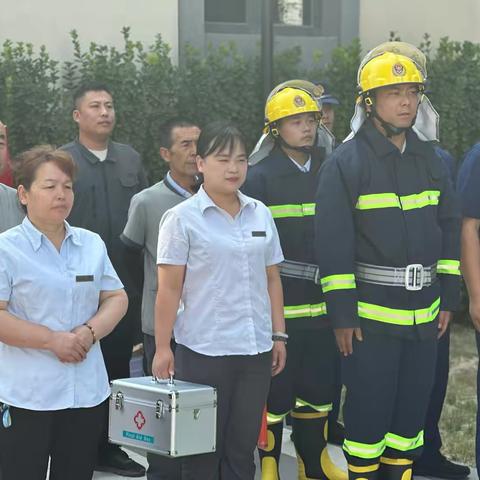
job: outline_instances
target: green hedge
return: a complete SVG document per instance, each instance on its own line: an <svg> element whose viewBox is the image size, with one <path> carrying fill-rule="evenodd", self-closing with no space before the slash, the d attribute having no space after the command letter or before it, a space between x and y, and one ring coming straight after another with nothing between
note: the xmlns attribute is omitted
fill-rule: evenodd
<svg viewBox="0 0 480 480"><path fill-rule="evenodd" d="M31 44L6 41L0 53L0 118L9 126L11 151L15 153L39 143L64 144L75 136L75 127L71 117L73 91L82 81L95 79L109 84L114 94L117 116L115 139L131 144L141 152L153 182L163 174L164 166L158 155L156 129L162 121L174 115L186 116L202 124L210 120L222 118L234 120L244 131L251 147L261 132L263 117L262 82L259 56L244 56L231 44L209 50L204 58L193 48L188 49L184 66L173 66L169 57L169 46L158 37L153 45L146 46L131 39L128 28L123 28L124 45L122 49L91 43L87 50L82 50L76 31L71 32L72 60L61 63L51 58L43 46L37 52ZM444 145L458 157L479 138L477 122L480 103L480 45L443 39L434 51L427 35L422 47L430 58L430 96L441 116L441 138ZM346 135L355 99L356 72L361 56L361 45L356 41L350 45L336 48L328 64L322 68L319 63L320 51L309 70L300 69L301 51L296 47L276 55L274 61L275 83L292 78L327 79L341 101L337 116L337 136L341 139Z"/></svg>

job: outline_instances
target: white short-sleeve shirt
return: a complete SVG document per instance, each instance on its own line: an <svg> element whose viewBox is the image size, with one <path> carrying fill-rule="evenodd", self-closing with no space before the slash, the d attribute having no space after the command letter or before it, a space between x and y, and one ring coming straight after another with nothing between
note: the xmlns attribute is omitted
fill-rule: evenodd
<svg viewBox="0 0 480 480"><path fill-rule="evenodd" d="M89 320L98 311L100 292L121 289L122 285L108 257L104 243L98 235L90 231L69 226L66 222L66 236L59 251L26 217L22 224L0 234L0 300L8 302L7 311L24 320L46 326L55 331L69 331ZM0 401L16 407L39 411L96 406L107 398L110 392L108 379L99 342L93 344L84 361L77 363L63 363L49 350L13 347L0 342Z"/></svg>
<svg viewBox="0 0 480 480"><path fill-rule="evenodd" d="M267 288L266 267L280 263L284 260L275 224L270 212L264 204L238 192L241 208L235 218L216 206L202 187L197 194L166 212L161 221L158 241L157 264L187 265L181 300L184 308L179 311L174 329L175 338L177 342L199 353L212 356L229 355L253 355L272 349L272 331L271 306Z"/></svg>

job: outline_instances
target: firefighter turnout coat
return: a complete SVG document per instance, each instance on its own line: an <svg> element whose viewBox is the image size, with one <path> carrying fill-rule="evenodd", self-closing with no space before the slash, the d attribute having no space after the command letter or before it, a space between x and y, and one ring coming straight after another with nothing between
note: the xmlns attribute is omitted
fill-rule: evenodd
<svg viewBox="0 0 480 480"><path fill-rule="evenodd" d="M316 252L322 288L325 295L329 318L335 328L361 327L372 331L405 337L426 338L437 335L437 316L440 310L452 311L458 307L460 278L459 261L459 245L460 217L456 198L447 169L429 142L422 142L412 130L406 131L406 143L403 153L374 127L369 119L354 137L337 148L321 168L316 199L315 233ZM409 266L409 272L421 275L423 267L430 267L436 279L431 285L415 290L399 286L390 286L367 283L356 278L359 262L370 265L403 269Z"/></svg>
<svg viewBox="0 0 480 480"><path fill-rule="evenodd" d="M311 157L310 172L302 172L280 148L275 147L268 156L255 165L250 167L242 191L248 195L258 199L268 206L273 216L279 235L285 260L314 264L314 233L315 197L317 174L324 157L322 150L314 150ZM314 329L326 326L325 317L326 310L323 296L320 287L310 280L282 277L284 300L284 311L288 331L295 329Z"/></svg>

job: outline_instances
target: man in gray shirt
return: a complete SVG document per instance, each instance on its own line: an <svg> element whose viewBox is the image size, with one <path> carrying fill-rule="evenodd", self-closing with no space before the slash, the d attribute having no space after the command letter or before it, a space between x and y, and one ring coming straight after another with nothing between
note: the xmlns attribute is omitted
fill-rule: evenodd
<svg viewBox="0 0 480 480"><path fill-rule="evenodd" d="M0 233L22 222L24 215L19 204L16 191L0 182ZM0 177L5 167L8 156L6 138L6 127L0 120Z"/></svg>
<svg viewBox="0 0 480 480"><path fill-rule="evenodd" d="M173 119L160 126L160 155L169 166L169 171L163 180L135 195L131 201L127 223L120 239L130 248L144 251L144 282L142 302L142 328L144 335L144 347L146 372L151 376L151 367L155 351L154 322L154 311L157 288L157 266L156 261L159 224L164 212L193 195L198 187L196 160L196 145L201 130L191 122L181 119ZM150 464L147 473L148 480L176 480L181 478L179 461L148 453L147 457Z"/></svg>

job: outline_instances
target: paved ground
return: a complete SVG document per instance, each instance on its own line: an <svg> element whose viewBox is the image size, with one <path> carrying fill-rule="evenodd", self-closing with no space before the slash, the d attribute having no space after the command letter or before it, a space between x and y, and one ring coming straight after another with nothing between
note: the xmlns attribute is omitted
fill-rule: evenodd
<svg viewBox="0 0 480 480"><path fill-rule="evenodd" d="M284 439L282 450L283 453L281 461L281 476L282 480L297 480L297 468L293 445L289 438L289 431L285 430ZM346 470L346 464L341 449L335 446L329 446L329 450L332 460L340 467ZM116 475L107 474L98 472L92 477L96 480L113 480L123 478ZM144 465L146 465L146 461L145 457L137 453L129 451L133 458ZM469 478L472 480L479 480L475 471ZM260 476L257 462L257 472L255 480L259 480ZM424 477L415 477L418 479L424 479Z"/></svg>
<svg viewBox="0 0 480 480"><path fill-rule="evenodd" d="M290 440L290 430L285 430L283 438L284 438L282 449L283 454L281 459L280 470L282 480L297 480L297 466L293 444ZM341 448L329 445L329 450L332 460L341 468L346 470L346 463ZM131 372L132 376L138 376L143 375L141 364L141 357L138 352L132 359L131 366ZM125 477L97 472L92 479L96 480L118 480ZM146 458L139 453L128 450L132 457L141 464L147 466ZM479 480L476 471L473 471L468 480ZM257 460L257 472L255 480L260 480L260 474ZM415 477L419 480L426 480L425 477Z"/></svg>

